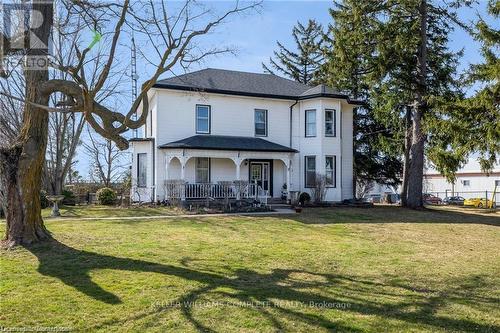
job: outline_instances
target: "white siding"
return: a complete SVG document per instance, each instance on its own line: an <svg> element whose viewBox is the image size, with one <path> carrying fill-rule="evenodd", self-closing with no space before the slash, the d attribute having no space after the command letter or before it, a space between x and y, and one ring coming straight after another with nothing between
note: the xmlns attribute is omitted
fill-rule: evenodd
<svg viewBox="0 0 500 333"><path fill-rule="evenodd" d="M338 170L342 179L341 184L342 199L348 199L353 197L353 160L354 156L353 145L353 106L345 103L344 102L341 114L342 129L341 134L342 149L341 160L341 164L339 160L337 165L341 166L341 170Z"/></svg>
<svg viewBox="0 0 500 333"><path fill-rule="evenodd" d="M148 201L152 199L153 176L152 171L152 141L144 141L142 142L133 142L132 145L133 154L132 157L132 169L131 167L132 183L131 195L133 198L133 200ZM146 152L147 156L147 168L146 183L146 187L141 188L137 187L137 181L138 167L137 154Z"/></svg>
<svg viewBox="0 0 500 333"><path fill-rule="evenodd" d="M151 145L159 145L196 135L195 122L195 114L196 104L211 105L211 135L245 136L250 137L254 136L254 109L268 109L268 136L263 139L286 146L290 146L290 107L296 101L235 96L194 92L186 92L162 89L154 90L151 96L150 115L147 121L148 126L153 121L153 142L134 144L134 155L145 149L151 157ZM298 102L293 109L292 147L300 152L292 157L291 178L290 190L307 191L304 187L304 156L316 155L317 172L324 173L326 155L336 156L337 168L336 172L337 182L336 188L328 188L327 201L337 201L352 197L352 106L338 99L326 98L317 98ZM235 163L230 158L218 158L224 155L215 155L211 162L211 181L234 180L236 176ZM155 149L155 169L156 199L162 199L164 195L165 165L165 150ZM286 169L278 154L268 154L273 161L273 190L275 198L280 196L282 187L286 180ZM325 137L324 125L325 109L336 109L336 137ZM309 109L316 109L316 137L305 137L305 112ZM181 164L175 157L170 163L168 173L169 179L179 179L181 175ZM190 159L186 164L185 181L195 182L194 159ZM248 179L248 165L241 163L241 179ZM152 182L152 170L148 174L148 182ZM147 129L148 138L152 129ZM136 176L134 169L131 175ZM146 143L149 148L143 148ZM232 152L236 157L238 152ZM147 166L152 167L152 161Z"/></svg>

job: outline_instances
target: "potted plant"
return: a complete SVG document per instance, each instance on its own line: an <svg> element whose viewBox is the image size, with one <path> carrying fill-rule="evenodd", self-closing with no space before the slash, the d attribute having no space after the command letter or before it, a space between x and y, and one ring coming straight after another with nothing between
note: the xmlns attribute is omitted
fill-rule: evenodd
<svg viewBox="0 0 500 333"><path fill-rule="evenodd" d="M303 207L305 204L310 202L311 198L309 194L305 192L302 192L299 197L298 204L298 205L294 207L295 211L298 213L302 212L303 208Z"/></svg>

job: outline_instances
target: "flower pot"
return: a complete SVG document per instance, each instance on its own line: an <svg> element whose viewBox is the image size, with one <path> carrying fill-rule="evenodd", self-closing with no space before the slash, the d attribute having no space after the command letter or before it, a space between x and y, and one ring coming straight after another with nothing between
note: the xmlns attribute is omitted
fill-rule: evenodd
<svg viewBox="0 0 500 333"><path fill-rule="evenodd" d="M296 207L295 209L296 213L301 213L302 211L302 207Z"/></svg>

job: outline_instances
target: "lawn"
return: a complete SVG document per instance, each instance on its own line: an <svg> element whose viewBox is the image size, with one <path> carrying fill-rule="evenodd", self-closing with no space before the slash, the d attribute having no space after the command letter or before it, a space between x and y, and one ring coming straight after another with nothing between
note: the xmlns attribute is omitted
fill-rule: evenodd
<svg viewBox="0 0 500 333"><path fill-rule="evenodd" d="M93 332L164 332L168 331L239 332L423 332L500 332L500 217L498 213L482 214L475 210L429 210L416 212L394 207L377 207L369 209L340 208L306 209L302 214L264 217L221 216L143 220L47 220L47 226L56 240L50 243L2 252L0 258L0 327L54 327Z"/></svg>
<svg viewBox="0 0 500 333"><path fill-rule="evenodd" d="M185 211L178 208L164 207L159 206L157 207L127 207L123 208L121 207L94 205L83 205L81 206L61 206L60 211L61 217L78 218L78 217L89 218L121 217L146 216L153 216L174 215L185 214ZM49 218L53 209L49 207L42 211L42 216L45 218Z"/></svg>

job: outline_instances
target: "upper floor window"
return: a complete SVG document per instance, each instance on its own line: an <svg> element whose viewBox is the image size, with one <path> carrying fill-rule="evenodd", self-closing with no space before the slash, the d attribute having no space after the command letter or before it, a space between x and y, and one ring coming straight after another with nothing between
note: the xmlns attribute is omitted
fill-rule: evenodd
<svg viewBox="0 0 500 333"><path fill-rule="evenodd" d="M500 188L500 180L495 180L495 186L499 186Z"/></svg>
<svg viewBox="0 0 500 333"><path fill-rule="evenodd" d="M196 158L195 173L195 179L196 183L209 183L210 181L210 159L208 158Z"/></svg>
<svg viewBox="0 0 500 333"><path fill-rule="evenodd" d="M325 136L330 137L335 137L336 135L336 110L330 109L331 110L327 110L329 109L325 110Z"/></svg>
<svg viewBox="0 0 500 333"><path fill-rule="evenodd" d="M196 105L196 133L203 134L210 134L211 120L211 109L209 105Z"/></svg>
<svg viewBox="0 0 500 333"><path fill-rule="evenodd" d="M326 156L325 159L325 171L326 185L329 186L336 187L336 156Z"/></svg>
<svg viewBox="0 0 500 333"><path fill-rule="evenodd" d="M145 153L138 153L137 156L137 186L140 187L146 187L147 183L147 154Z"/></svg>
<svg viewBox="0 0 500 333"><path fill-rule="evenodd" d="M314 156L305 156L305 187L314 187L316 182L316 157Z"/></svg>
<svg viewBox="0 0 500 333"><path fill-rule="evenodd" d="M462 181L463 185L464 186L470 186L470 180L464 180Z"/></svg>
<svg viewBox="0 0 500 333"><path fill-rule="evenodd" d="M316 136L316 110L306 110L305 113L305 136L308 137L312 137Z"/></svg>
<svg viewBox="0 0 500 333"><path fill-rule="evenodd" d="M255 111L255 136L267 136L268 126L268 117L267 110L257 109Z"/></svg>

